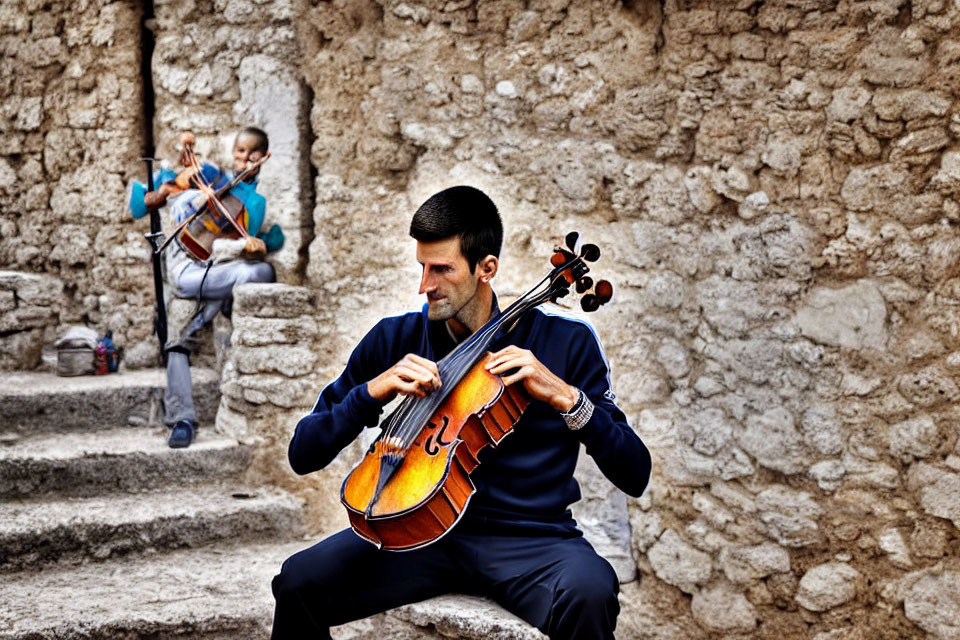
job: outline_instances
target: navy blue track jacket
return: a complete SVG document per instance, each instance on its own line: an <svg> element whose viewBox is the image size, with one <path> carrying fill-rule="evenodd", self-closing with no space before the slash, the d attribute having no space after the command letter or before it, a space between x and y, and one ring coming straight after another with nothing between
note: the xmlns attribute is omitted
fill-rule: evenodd
<svg viewBox="0 0 960 640"><path fill-rule="evenodd" d="M541 362L564 381L583 390L596 406L592 418L580 431L569 430L559 413L543 402L532 401L513 430L497 446L484 449L479 456L480 466L470 475L477 489L457 530L512 534L556 532L565 535L580 535L567 506L581 498L579 486L573 476L581 442L606 477L627 494L640 497L650 480L651 456L613 400L607 361L597 337L587 322L553 312L550 304L529 311L509 334L496 340L490 349L494 351L512 344L531 351ZM323 468L366 427L377 426L383 406L369 394L365 384L411 352L436 362L456 347L443 321L428 321L426 304L421 311L383 319L358 343L340 377L323 389L311 413L300 420L288 450L292 470L302 475Z"/></svg>

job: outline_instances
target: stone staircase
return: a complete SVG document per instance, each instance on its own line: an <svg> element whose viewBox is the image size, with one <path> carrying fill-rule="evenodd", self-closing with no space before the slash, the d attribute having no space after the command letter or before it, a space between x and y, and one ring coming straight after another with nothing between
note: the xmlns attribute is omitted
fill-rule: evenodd
<svg viewBox="0 0 960 640"><path fill-rule="evenodd" d="M188 449L170 450L166 445L166 428L159 422L164 373L159 370L70 378L32 372L0 373L0 640L143 638L261 639L269 636L273 606L270 583L285 558L308 545L301 500L283 491L245 481L252 455L251 447L202 428L197 441ZM333 630L336 639L385 638L539 639L544 637L527 624L482 599L450 596L408 606ZM212 370L192 370L200 424L214 425L220 382Z"/></svg>
<svg viewBox="0 0 960 640"><path fill-rule="evenodd" d="M166 446L166 429L159 422L164 373L158 370L62 379L46 373L0 373L0 603L0 638L132 638L136 637L261 638L268 636L272 605L268 584L285 557L305 546L301 500L278 489L248 485L243 478L251 459L251 448L202 428L195 445L175 451ZM212 370L194 369L193 376L200 424L212 425L219 395L219 380Z"/></svg>

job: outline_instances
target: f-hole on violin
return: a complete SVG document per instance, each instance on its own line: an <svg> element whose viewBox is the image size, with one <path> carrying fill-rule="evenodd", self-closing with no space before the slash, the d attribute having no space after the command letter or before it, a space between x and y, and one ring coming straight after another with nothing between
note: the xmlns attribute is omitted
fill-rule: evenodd
<svg viewBox="0 0 960 640"><path fill-rule="evenodd" d="M574 287L583 310L591 313L612 299L613 287L606 279L595 283L587 275L590 263L601 257L597 245L580 243L579 233L570 232L565 238L565 247L556 247L551 260L553 268L543 279L437 363L442 383L441 389L422 398L408 396L381 424L382 432L355 468L348 475L341 486L341 499L355 533L380 548L399 551L417 549L435 542L448 532L463 515L476 489L469 476L479 464L478 453L487 446L496 447L520 419L530 400L521 384L505 386L500 377L485 370L492 340L509 332L523 315L540 304L562 298Z"/></svg>

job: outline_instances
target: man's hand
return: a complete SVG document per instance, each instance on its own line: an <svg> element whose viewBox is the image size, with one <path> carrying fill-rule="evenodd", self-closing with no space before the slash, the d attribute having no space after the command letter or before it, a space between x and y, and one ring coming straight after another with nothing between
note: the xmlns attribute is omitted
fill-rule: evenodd
<svg viewBox="0 0 960 640"><path fill-rule="evenodd" d="M144 195L144 203L148 210L152 210L162 207L166 202L169 196L172 192L172 187L167 182L159 186L156 190L147 192Z"/></svg>
<svg viewBox="0 0 960 640"><path fill-rule="evenodd" d="M254 236L250 236L246 238L246 243L244 247L244 253L256 256L262 256L266 254L266 246L263 240Z"/></svg>
<svg viewBox="0 0 960 640"><path fill-rule="evenodd" d="M485 368L491 373L499 375L511 370L516 369L513 373L501 376L504 384L509 385L522 381L524 387L531 397L546 403L560 412L568 412L576 402L578 395L576 390L554 374L529 351L511 345L491 355Z"/></svg>
<svg viewBox="0 0 960 640"><path fill-rule="evenodd" d="M440 388L441 382L438 369L436 363L415 354L408 354L389 369L367 383L367 389L371 396L377 400L386 403L393 399L398 393L407 396L413 395L424 398L429 392Z"/></svg>

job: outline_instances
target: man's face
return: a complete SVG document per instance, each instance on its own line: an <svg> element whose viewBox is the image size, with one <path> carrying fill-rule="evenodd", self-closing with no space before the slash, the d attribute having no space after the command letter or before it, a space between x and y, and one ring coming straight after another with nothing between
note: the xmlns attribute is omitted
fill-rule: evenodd
<svg viewBox="0 0 960 640"><path fill-rule="evenodd" d="M447 320L456 316L458 312L474 299L478 288L478 278L469 268L467 260L460 251L460 238L455 237L433 242L417 242L417 259L423 268L419 292L427 294L428 310L428 319L433 320Z"/></svg>
<svg viewBox="0 0 960 640"><path fill-rule="evenodd" d="M255 162L264 156L263 152L257 148L259 141L257 137L251 134L245 133L241 133L236 139L233 151L233 168L236 173L242 172L246 167L248 162ZM253 179L257 172L254 172L247 180Z"/></svg>

